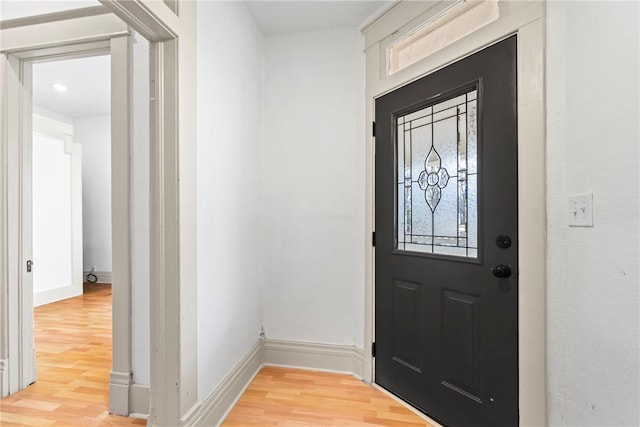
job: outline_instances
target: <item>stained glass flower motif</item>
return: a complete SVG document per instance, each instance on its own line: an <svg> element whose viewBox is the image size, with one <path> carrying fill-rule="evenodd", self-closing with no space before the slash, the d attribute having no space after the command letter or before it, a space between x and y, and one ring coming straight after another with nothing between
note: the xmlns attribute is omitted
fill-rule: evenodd
<svg viewBox="0 0 640 427"><path fill-rule="evenodd" d="M418 178L419 187L425 192L425 199L432 212L434 212L441 198L441 190L445 188L449 180L449 175L446 168L441 167L441 158L433 146L432 146L425 160L425 168L420 174Z"/></svg>

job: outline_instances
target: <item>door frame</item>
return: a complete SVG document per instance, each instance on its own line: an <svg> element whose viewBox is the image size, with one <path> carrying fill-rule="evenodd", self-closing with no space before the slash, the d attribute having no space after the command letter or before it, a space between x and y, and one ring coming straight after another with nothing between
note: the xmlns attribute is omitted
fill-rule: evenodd
<svg viewBox="0 0 640 427"><path fill-rule="evenodd" d="M19 182L11 160L17 158L18 139L7 131L7 124L19 118L20 110L7 101L9 95L21 97L20 82L9 66L7 54L47 47L58 48L83 42L105 41L115 33L128 34L127 24L151 42L150 175L151 290L150 295L151 360L150 425L178 425L187 421L197 408L197 317L193 308L196 304L195 257L196 246L195 213L195 3L187 1L168 1L169 5L153 0L100 0L103 6L3 22L0 31L0 96L0 118L3 130L0 137L0 266L0 396L8 395L11 384L21 376L23 351L20 347L22 332L18 309L24 302L20 282L21 261L15 259L20 246L20 236L8 225L14 223L19 212L18 196ZM130 292L122 294L125 313L121 322L130 324ZM129 105L129 87L127 83L117 95L125 98L111 101ZM131 383L131 373L122 372L121 383ZM127 55L120 49L126 44L121 41L115 43L119 55ZM126 331L126 345L131 346L130 327ZM118 402L128 407L127 398ZM123 357L130 362L130 354ZM110 11L122 20L116 20Z"/></svg>
<svg viewBox="0 0 640 427"><path fill-rule="evenodd" d="M26 232L30 227L29 215L31 211L30 182L30 162L25 158L31 155L32 135L32 67L35 62L70 59L105 54L111 54L111 115L112 141L111 148L112 226L113 258L112 275L113 303L112 348L113 360L109 386L110 390L110 412L122 415L129 415L129 393L130 381L123 380L131 377L130 250L129 168L122 168L121 165L128 165L131 135L130 110L130 88L131 74L130 33L126 25L114 16L105 14L85 19L75 19L72 23L61 21L70 30L85 31L99 40L84 42L89 37L83 36L78 43L67 43L55 39L55 46L50 46L37 40L16 50L11 49L11 41L0 46L9 64L17 73L13 86L17 89L7 97L8 105L7 113L11 115L12 105L21 105L21 113L15 120L7 123L8 145L14 145L22 160L17 162L21 170L16 182L18 189L14 205L20 210L20 217L9 217L8 227L20 230L19 240L9 240L10 247L16 244L20 247L19 281L9 281L9 296L13 295L12 290L17 288L18 304L21 310L18 317L9 317L9 325L20 325L22 350L16 357L19 363L10 363L9 394L26 387L35 380L35 357L33 349L33 291L32 280L23 267L27 259L32 259L31 246ZM107 22L113 27L99 35L89 28L96 23L94 18ZM12 33L20 33L21 38L41 29L39 25L32 25L27 28L14 27ZM16 159L9 155L6 160L11 164ZM51 33L47 33L49 44L52 38ZM10 305L17 300L9 298Z"/></svg>
<svg viewBox="0 0 640 427"><path fill-rule="evenodd" d="M386 75L388 41L411 31L441 13L446 3L400 2L362 29L365 36L366 74L366 125L368 129L375 117L375 99L457 61L514 34L518 36L517 72L518 84L518 166L519 300L518 304L519 388L520 425L546 425L546 334L545 330L546 228L544 80L544 2L499 1L499 18L470 34L392 75ZM365 319L364 380L373 384L375 376L375 361L372 355L375 319L375 253L370 238L374 230L375 164L375 147L373 135L367 135L365 150L365 237Z"/></svg>

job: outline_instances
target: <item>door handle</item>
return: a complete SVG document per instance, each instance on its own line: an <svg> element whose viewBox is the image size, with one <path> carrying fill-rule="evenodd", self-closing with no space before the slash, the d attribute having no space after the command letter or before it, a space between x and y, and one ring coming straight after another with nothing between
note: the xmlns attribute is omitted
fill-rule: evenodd
<svg viewBox="0 0 640 427"><path fill-rule="evenodd" d="M27 272L32 272L33 261L32 260L28 260L26 263Z"/></svg>
<svg viewBox="0 0 640 427"><path fill-rule="evenodd" d="M511 276L512 271L510 266L501 264L491 268L491 270L494 276L498 278L506 278Z"/></svg>

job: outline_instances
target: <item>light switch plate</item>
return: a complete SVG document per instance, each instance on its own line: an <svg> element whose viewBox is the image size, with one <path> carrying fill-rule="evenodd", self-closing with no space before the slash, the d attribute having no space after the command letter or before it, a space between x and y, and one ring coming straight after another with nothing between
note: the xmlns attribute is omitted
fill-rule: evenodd
<svg viewBox="0 0 640 427"><path fill-rule="evenodd" d="M593 193L588 193L586 194L574 195L569 197L569 227L593 227Z"/></svg>

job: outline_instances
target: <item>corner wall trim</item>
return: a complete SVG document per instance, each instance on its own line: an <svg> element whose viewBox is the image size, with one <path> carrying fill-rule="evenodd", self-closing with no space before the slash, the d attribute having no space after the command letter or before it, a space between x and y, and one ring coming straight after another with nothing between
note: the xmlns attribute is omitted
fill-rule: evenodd
<svg viewBox="0 0 640 427"><path fill-rule="evenodd" d="M262 367L263 365L262 356L263 342L259 341L238 363L229 373L203 403L200 407L194 407L182 420L184 426L217 426L224 420L237 401Z"/></svg>
<svg viewBox="0 0 640 427"><path fill-rule="evenodd" d="M286 366L346 373L353 374L359 378L363 378L364 368L364 351L353 346L313 343L266 339L264 343L264 365Z"/></svg>

